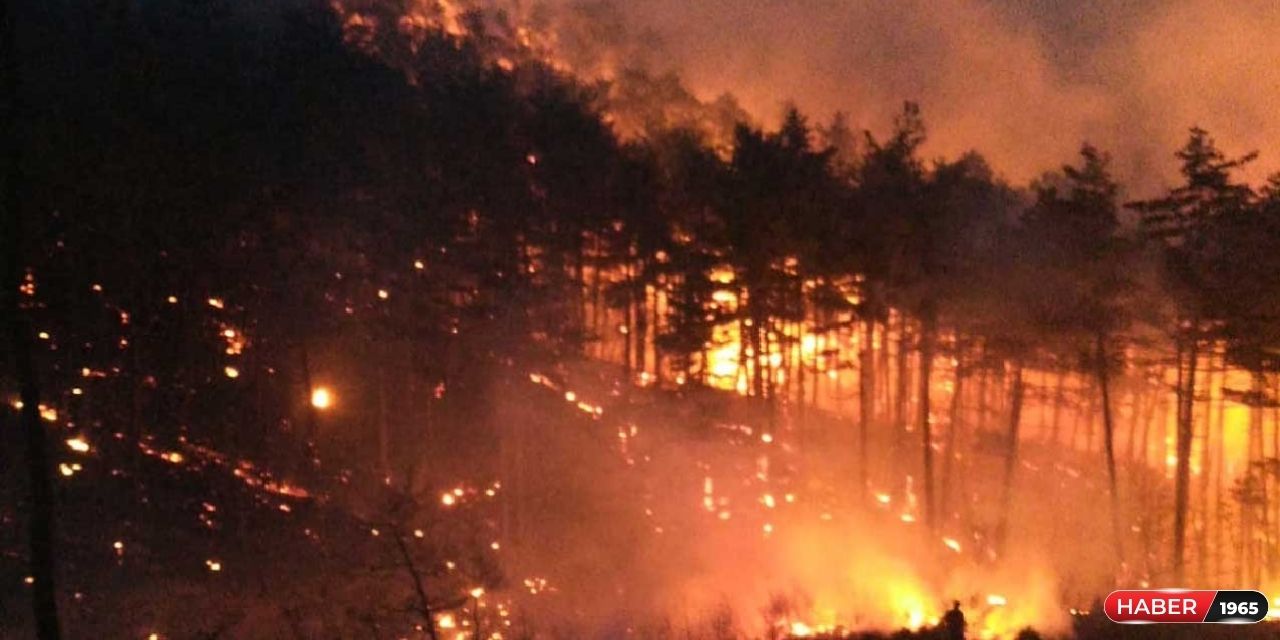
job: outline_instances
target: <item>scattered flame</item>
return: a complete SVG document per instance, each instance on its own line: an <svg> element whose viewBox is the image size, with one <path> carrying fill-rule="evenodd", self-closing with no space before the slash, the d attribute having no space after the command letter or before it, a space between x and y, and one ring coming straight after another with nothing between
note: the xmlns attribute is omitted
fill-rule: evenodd
<svg viewBox="0 0 1280 640"><path fill-rule="evenodd" d="M325 410L331 407L335 401L332 393L327 387L317 387L312 390L310 399L311 405L317 409Z"/></svg>

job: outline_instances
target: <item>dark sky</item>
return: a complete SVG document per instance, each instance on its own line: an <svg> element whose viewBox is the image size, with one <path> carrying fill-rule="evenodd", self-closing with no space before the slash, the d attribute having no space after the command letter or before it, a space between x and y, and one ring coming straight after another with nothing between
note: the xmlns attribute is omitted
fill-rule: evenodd
<svg viewBox="0 0 1280 640"><path fill-rule="evenodd" d="M1280 165L1280 3L1263 0L1125 0L628 0L617 4L631 33L653 32L662 49L657 64L677 69L703 98L733 92L758 119L772 123L788 98L820 119L836 109L847 111L858 126L883 131L904 98L921 101L931 135L928 154L950 156L977 147L1007 177L1022 182L1073 158L1084 139L1113 152L1116 172L1139 193L1173 180L1176 166L1172 153L1193 123L1208 128L1229 153L1262 150L1262 159L1248 177L1258 181Z"/></svg>

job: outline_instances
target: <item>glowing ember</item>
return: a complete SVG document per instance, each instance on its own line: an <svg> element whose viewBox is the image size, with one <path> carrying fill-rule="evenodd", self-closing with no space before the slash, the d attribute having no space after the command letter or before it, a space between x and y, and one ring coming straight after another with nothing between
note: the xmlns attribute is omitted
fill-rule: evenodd
<svg viewBox="0 0 1280 640"><path fill-rule="evenodd" d="M90 451L90 446L87 441L79 437L67 439L65 442L71 450L81 453L86 453Z"/></svg>
<svg viewBox="0 0 1280 640"><path fill-rule="evenodd" d="M330 408L334 404L334 399L333 395L329 389L325 387L317 387L312 390L310 401L312 406L322 410Z"/></svg>

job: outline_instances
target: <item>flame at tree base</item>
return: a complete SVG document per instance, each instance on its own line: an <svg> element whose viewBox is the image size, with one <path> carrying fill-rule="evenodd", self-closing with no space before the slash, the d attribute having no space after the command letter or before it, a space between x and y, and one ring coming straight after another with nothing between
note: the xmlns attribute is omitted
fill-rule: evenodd
<svg viewBox="0 0 1280 640"><path fill-rule="evenodd" d="M953 601L960 601L968 622L969 637L990 639L1013 638L1028 626L1049 634L1069 628L1068 608L1057 599L1057 580L1045 567L1028 559L989 565L965 564L946 566L945 561L957 562L941 554L912 553L906 548L916 536L908 535L896 540L851 523L847 528L821 522L811 525L780 526L771 538L736 542L723 540L713 534L704 549L708 555L695 563L707 573L687 581L681 593L683 602L711 609L719 598L726 598L736 617L750 634L761 637L839 637L859 631L917 631L937 626Z"/></svg>

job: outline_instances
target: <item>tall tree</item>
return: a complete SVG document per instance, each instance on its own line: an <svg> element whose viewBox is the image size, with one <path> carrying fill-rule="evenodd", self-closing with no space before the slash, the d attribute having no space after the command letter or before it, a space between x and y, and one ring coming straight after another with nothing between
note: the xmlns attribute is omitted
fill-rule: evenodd
<svg viewBox="0 0 1280 640"><path fill-rule="evenodd" d="M1126 328L1128 304L1122 297L1131 286L1124 274L1126 244L1118 236L1117 185L1108 172L1109 156L1087 143L1080 150L1080 166L1064 165L1060 179L1041 181L1037 186L1037 203L1023 215L1023 225L1029 241L1039 250L1029 253L1029 268L1037 272L1039 281L1054 290L1050 306L1042 310L1041 320L1059 336L1055 343L1065 363L1077 363L1096 379L1100 397L1114 549L1117 562L1123 557L1119 494L1115 454L1115 421L1112 397L1117 355L1123 352L1122 330Z"/></svg>
<svg viewBox="0 0 1280 640"><path fill-rule="evenodd" d="M7 3L0 11L0 102L0 143L3 147L0 181L0 257L3 262L0 278L0 313L5 319L10 361L22 404L19 419L25 445L30 508L28 523L28 542L33 608L37 637L41 640L56 640L61 636L57 602L55 551L55 500L51 477L52 470L45 430L41 420L39 387L33 350L32 329L19 297L27 262L26 248L38 245L24 234L24 223L30 214L23 171L27 143L23 131L28 122L28 105L24 103L16 39L19 34L15 4Z"/></svg>
<svg viewBox="0 0 1280 640"><path fill-rule="evenodd" d="M864 319L873 318L883 323L881 354L888 352L890 309L898 305L903 284L914 280L913 270L918 266L918 254L913 254L912 222L922 218L926 171L917 153L925 138L925 129L918 105L908 102L895 120L894 130L886 140L880 142L867 132L867 152L857 172L857 204L861 220L857 223L860 242L854 251L863 256L864 280L858 314ZM891 441L896 454L907 426L905 422L906 390L906 361L905 322L899 321L897 391L893 398L893 429ZM883 369L881 374L887 387L888 373ZM869 369L864 358L864 372Z"/></svg>
<svg viewBox="0 0 1280 640"><path fill-rule="evenodd" d="M1175 492L1175 507L1173 532L1172 567L1175 583L1185 580L1186 539L1190 488L1190 460L1194 430L1194 406L1201 349L1221 315L1221 309L1212 304L1206 277L1209 264L1222 247L1216 246L1216 229L1224 219L1249 206L1255 196L1248 185L1234 181L1232 172L1256 158L1256 152L1232 159L1221 152L1204 129L1191 128L1189 140L1178 152L1184 184L1174 188L1161 198L1130 203L1141 215L1142 228L1160 249L1164 263L1165 283L1174 302L1175 323L1172 329L1175 353L1177 410Z"/></svg>

